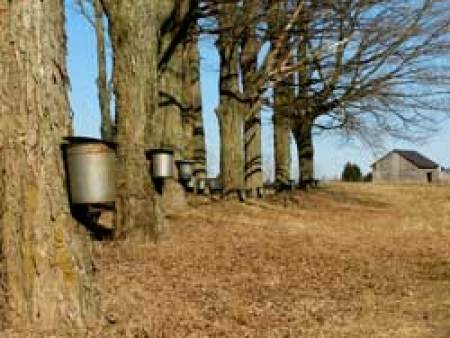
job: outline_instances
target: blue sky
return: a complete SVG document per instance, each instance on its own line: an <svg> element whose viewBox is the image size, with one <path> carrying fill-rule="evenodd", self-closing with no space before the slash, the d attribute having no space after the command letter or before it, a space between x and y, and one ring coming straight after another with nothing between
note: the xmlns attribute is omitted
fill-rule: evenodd
<svg viewBox="0 0 450 338"><path fill-rule="evenodd" d="M100 119L96 82L97 65L96 60L96 45L94 32L85 19L77 11L73 0L66 0L66 24L68 40L68 69L71 81L70 100L74 116L75 133L78 135L99 137ZM218 102L218 57L212 39L202 39L199 46L201 58L201 78L203 109L208 155L208 170L210 175L218 174L219 167L219 136L217 120L214 111ZM316 153L315 163L316 169L316 178L331 178L339 176L345 163L351 161L358 164L364 172L369 171L369 166L379 154L373 154L372 150L357 142L344 142L342 138L335 133L326 133L314 138ZM395 148L416 149L442 166L450 167L450 120L441 123L440 131L431 137L425 144L413 144L390 139L386 139L384 143L385 152ZM273 172L273 145L270 112L263 112L263 156L265 171L269 173ZM297 176L295 150L293 146L293 176Z"/></svg>

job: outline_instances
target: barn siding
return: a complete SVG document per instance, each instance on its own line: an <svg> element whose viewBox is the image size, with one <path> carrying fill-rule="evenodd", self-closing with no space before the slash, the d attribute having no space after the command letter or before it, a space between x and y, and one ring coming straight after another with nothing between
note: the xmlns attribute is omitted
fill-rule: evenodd
<svg viewBox="0 0 450 338"><path fill-rule="evenodd" d="M432 173L432 178L433 182L437 182L439 179L440 172L438 168L434 169L418 169L415 165L398 154L394 152L387 155L387 156L374 164L373 171L373 182L404 182L406 183L411 182L428 183L427 173Z"/></svg>
<svg viewBox="0 0 450 338"><path fill-rule="evenodd" d="M440 172L440 174L439 179L440 183L446 184L450 184L450 171L444 170Z"/></svg>

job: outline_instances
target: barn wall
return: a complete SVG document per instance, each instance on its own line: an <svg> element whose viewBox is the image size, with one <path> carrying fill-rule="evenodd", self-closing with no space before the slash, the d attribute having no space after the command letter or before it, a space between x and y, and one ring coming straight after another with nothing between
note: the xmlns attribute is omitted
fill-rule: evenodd
<svg viewBox="0 0 450 338"><path fill-rule="evenodd" d="M384 158L376 163L373 169L373 182L389 182L398 180L399 172L399 158L398 160L399 155L395 153L390 153Z"/></svg>
<svg viewBox="0 0 450 338"><path fill-rule="evenodd" d="M439 169L419 169L412 163L396 153L391 153L383 159L376 163L373 172L373 182L411 182L426 183L428 182L427 173L431 173L433 182L439 181L440 172Z"/></svg>
<svg viewBox="0 0 450 338"><path fill-rule="evenodd" d="M448 171L441 171L439 177L439 182L445 184L450 184L450 172Z"/></svg>

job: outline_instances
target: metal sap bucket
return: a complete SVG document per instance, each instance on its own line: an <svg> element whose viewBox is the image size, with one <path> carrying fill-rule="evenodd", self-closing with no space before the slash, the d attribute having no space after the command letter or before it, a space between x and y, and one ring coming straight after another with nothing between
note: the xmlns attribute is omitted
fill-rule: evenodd
<svg viewBox="0 0 450 338"><path fill-rule="evenodd" d="M199 178L197 181L197 190L200 192L204 192L206 188L206 179L204 178Z"/></svg>
<svg viewBox="0 0 450 338"><path fill-rule="evenodd" d="M193 166L195 162L196 161L190 160L178 160L176 162L178 169L179 180L190 180L193 174Z"/></svg>
<svg viewBox="0 0 450 338"><path fill-rule="evenodd" d="M223 188L222 184L220 180L216 178L211 178L209 179L208 180L208 185L210 189L211 192L219 192L223 190Z"/></svg>
<svg viewBox="0 0 450 338"><path fill-rule="evenodd" d="M193 191L195 189L196 185L196 179L193 177L191 177L186 183L186 187L189 191Z"/></svg>
<svg viewBox="0 0 450 338"><path fill-rule="evenodd" d="M116 161L115 144L111 142L106 142L97 139L82 137L70 137L65 139L69 142L63 145L65 152L66 164L68 175L70 198L72 204L101 204L114 202L116 197L115 180Z"/></svg>
<svg viewBox="0 0 450 338"><path fill-rule="evenodd" d="M146 151L147 159L151 161L151 173L153 178L160 179L166 178L173 177L173 157L174 151L170 149L165 149L162 148L158 149L153 149Z"/></svg>

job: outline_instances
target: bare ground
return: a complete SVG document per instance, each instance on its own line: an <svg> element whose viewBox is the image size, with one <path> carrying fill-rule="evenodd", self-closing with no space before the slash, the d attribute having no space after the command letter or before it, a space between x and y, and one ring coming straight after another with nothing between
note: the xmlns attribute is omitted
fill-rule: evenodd
<svg viewBox="0 0 450 338"><path fill-rule="evenodd" d="M198 197L188 210L169 215L172 236L158 244L138 247L125 243L97 243L95 249L96 277L102 299L102 321L92 325L88 336L99 337L450 337L450 187L430 186L390 186L366 184L332 184L307 193L297 192L293 195L273 196L245 203L231 202L214 202Z"/></svg>
<svg viewBox="0 0 450 338"><path fill-rule="evenodd" d="M130 248L127 244L98 244L96 252L97 276L103 299L103 311L106 319L102 332L107 336L141 335L168 337L246 337L450 337L450 187L350 185L335 184L309 193L299 193L242 204L235 202L212 202L197 198L198 205L185 212L171 215L172 237L156 246Z"/></svg>

